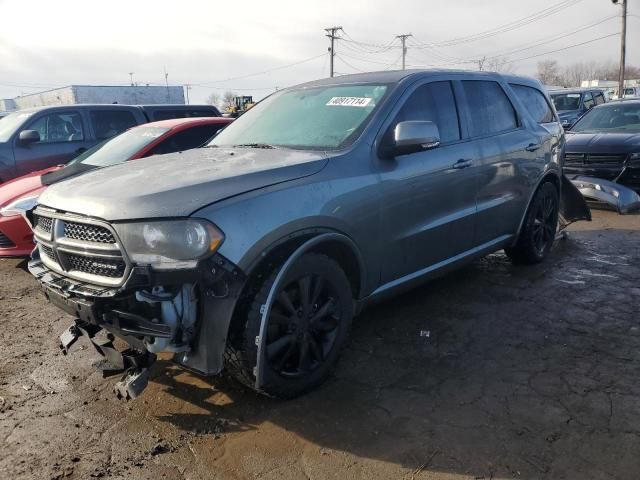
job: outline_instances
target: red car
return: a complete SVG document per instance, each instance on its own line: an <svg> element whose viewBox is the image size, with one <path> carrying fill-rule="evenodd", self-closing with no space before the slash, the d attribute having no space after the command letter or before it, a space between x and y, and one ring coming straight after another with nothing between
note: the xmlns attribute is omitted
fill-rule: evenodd
<svg viewBox="0 0 640 480"><path fill-rule="evenodd" d="M31 229L24 216L27 211L35 206L38 197L49 185L96 168L111 166L129 160L133 160L154 155L187 150L201 146L234 119L214 117L186 118L167 120L139 125L111 138L83 153L65 166L52 167L17 178L0 185L0 257L14 257L29 256L34 246Z"/></svg>

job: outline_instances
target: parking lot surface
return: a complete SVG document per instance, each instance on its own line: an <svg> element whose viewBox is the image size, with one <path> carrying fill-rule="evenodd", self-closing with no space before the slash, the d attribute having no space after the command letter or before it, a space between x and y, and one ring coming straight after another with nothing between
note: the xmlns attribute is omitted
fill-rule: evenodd
<svg viewBox="0 0 640 480"><path fill-rule="evenodd" d="M559 241L546 264L516 268L501 253L482 259L453 274L362 312L354 324L352 337L334 375L321 388L301 398L287 402L258 397L223 377L204 379L185 372L162 360L156 364L148 390L135 402L120 403L111 392L116 379L103 380L92 365L99 359L83 338L68 357L60 353L55 339L72 320L46 302L20 260L0 260L0 434L3 441L0 462L0 479L52 479L68 478L267 479L500 479L636 479L640 467L640 215L622 217L610 212L594 212L594 222L571 226L568 239Z"/></svg>

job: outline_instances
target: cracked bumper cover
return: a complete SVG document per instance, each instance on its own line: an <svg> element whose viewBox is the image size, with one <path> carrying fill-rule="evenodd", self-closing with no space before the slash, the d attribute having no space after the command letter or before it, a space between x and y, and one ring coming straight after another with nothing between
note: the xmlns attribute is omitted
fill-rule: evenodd
<svg viewBox="0 0 640 480"><path fill-rule="evenodd" d="M149 307L136 300L136 292L149 290L155 286L178 287L188 282L197 285L199 301L195 334L187 352L175 355L174 360L185 367L198 373L206 375L218 374L222 369L227 335L232 315L244 282L244 275L240 270L223 257L217 254L201 262L196 269L158 272L146 267L134 267L122 287L102 287L71 279L48 269L40 260L37 249L29 263L29 271L36 277L46 298L52 303L77 319L76 324L89 326L92 331L103 329L122 339L136 352L147 352L144 341L150 338L167 338L170 334L169 327L158 321L156 316L150 314ZM61 343L65 343L65 333L61 337ZM93 334L88 336L94 344ZM67 335L67 342L72 338Z"/></svg>
<svg viewBox="0 0 640 480"><path fill-rule="evenodd" d="M593 177L577 175L571 177L571 181L579 190L586 199L597 205L604 205L615 208L621 214L626 214L636 210L640 209L640 195L630 188L615 182Z"/></svg>

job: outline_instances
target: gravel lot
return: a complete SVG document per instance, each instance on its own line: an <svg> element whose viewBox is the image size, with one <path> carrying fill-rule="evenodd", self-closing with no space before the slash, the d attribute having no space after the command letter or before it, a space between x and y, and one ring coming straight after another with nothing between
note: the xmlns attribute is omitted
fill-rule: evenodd
<svg viewBox="0 0 640 480"><path fill-rule="evenodd" d="M534 267L513 267L502 254L493 255L442 279L364 312L355 323L351 340L335 374L321 389L297 400L285 402L257 397L226 378L198 378L161 361L156 364L153 380L142 398L121 404L111 392L115 379L103 380L91 366L98 358L83 338L67 358L58 351L56 338L72 320L47 303L19 260L0 260L0 313L2 348L0 355L0 432L3 439L0 479L108 478L227 479L262 478L299 479L501 479L637 479L640 463L640 215L622 217L610 212L594 212L594 222L572 226L568 239L558 242L548 263Z"/></svg>

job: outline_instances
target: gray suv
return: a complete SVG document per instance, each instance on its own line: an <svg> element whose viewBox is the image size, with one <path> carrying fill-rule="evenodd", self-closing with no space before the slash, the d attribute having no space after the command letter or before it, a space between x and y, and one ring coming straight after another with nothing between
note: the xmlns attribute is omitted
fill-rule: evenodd
<svg viewBox="0 0 640 480"><path fill-rule="evenodd" d="M541 85L532 79L487 73L439 71L398 71L345 76L300 85L270 95L224 130L204 148L106 168L49 187L31 215L38 247L29 266L50 301L77 318L60 339L65 353L78 337L85 334L108 360L106 373L124 373L115 390L124 398L136 397L146 385L149 367L159 352L173 352L175 362L202 374L218 374L225 364L246 385L271 396L290 397L306 392L327 378L346 340L352 317L370 302L502 248L518 264L544 261L555 239L559 214L566 221L591 218L579 192L562 176L563 130ZM113 347L117 336L131 347L122 352Z"/></svg>

